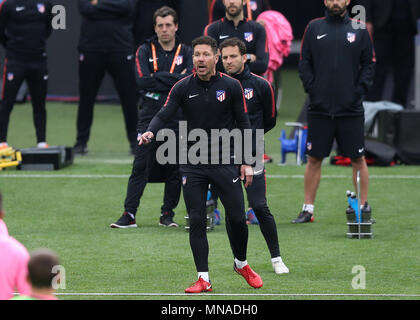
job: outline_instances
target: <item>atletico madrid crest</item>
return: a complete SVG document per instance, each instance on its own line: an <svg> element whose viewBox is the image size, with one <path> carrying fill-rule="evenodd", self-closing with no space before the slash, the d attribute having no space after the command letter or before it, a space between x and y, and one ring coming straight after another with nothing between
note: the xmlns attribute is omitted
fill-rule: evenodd
<svg viewBox="0 0 420 320"><path fill-rule="evenodd" d="M245 31L244 36L245 41L249 42L253 41L253 33L251 32L246 32Z"/></svg>
<svg viewBox="0 0 420 320"><path fill-rule="evenodd" d="M347 35L347 40L351 43L355 42L356 40L356 34L351 32L348 32Z"/></svg>
<svg viewBox="0 0 420 320"><path fill-rule="evenodd" d="M177 66L181 65L183 62L183 56L181 55L177 57L175 62Z"/></svg>
<svg viewBox="0 0 420 320"><path fill-rule="evenodd" d="M43 14L45 11L45 5L41 3L38 3L37 6L38 11Z"/></svg>
<svg viewBox="0 0 420 320"><path fill-rule="evenodd" d="M226 96L226 94L224 90L219 90L217 91L216 92L216 96L217 100L220 100L218 101L223 102L225 100Z"/></svg>
<svg viewBox="0 0 420 320"><path fill-rule="evenodd" d="M253 98L254 90L255 89L249 88L245 88L244 91L244 95L247 100L249 100Z"/></svg>

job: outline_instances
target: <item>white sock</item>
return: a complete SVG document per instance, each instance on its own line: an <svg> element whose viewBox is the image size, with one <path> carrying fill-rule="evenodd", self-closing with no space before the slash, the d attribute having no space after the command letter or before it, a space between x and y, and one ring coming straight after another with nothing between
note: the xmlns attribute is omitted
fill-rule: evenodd
<svg viewBox="0 0 420 320"><path fill-rule="evenodd" d="M306 211L313 214L314 210L314 205L312 204L304 204L302 210L302 211Z"/></svg>
<svg viewBox="0 0 420 320"><path fill-rule="evenodd" d="M272 263L277 262L282 262L282 259L279 255L278 257L272 258L271 261Z"/></svg>
<svg viewBox="0 0 420 320"><path fill-rule="evenodd" d="M209 282L209 273L207 272L198 272L198 280L200 277L207 282Z"/></svg>
<svg viewBox="0 0 420 320"><path fill-rule="evenodd" d="M243 261L241 261L235 258L234 261L237 268L241 269L247 265L247 263L248 265L247 260Z"/></svg>

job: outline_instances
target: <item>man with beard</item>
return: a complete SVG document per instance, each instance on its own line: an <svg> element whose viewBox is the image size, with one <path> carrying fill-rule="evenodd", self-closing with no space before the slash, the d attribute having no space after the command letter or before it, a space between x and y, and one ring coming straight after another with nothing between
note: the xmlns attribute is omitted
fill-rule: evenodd
<svg viewBox="0 0 420 320"><path fill-rule="evenodd" d="M310 102L308 109L308 135L306 148L308 157L304 178L304 202L303 209L293 223L314 222L314 203L321 176L321 167L323 158L329 156L335 138L342 156L351 158L353 170L353 182L356 187L356 172L360 171L361 189L361 206L364 211L371 210L367 202L368 190L368 169L364 155L365 151L364 138L364 111L362 103L364 96L372 85L376 60L371 39L365 25L358 21L350 19L347 8L351 0L323 0L327 10L325 17L313 20L308 24L303 39L299 67L299 74L302 80L305 91L309 94Z"/></svg>
<svg viewBox="0 0 420 320"><path fill-rule="evenodd" d="M176 34L178 27L178 15L174 9L165 6L155 11L153 18L153 23L156 36L149 39L136 51L136 71L137 85L142 97L141 107L137 126L137 130L139 135L145 132L151 120L164 104L171 88L175 83L191 73L193 67L192 62L192 51L190 47L183 44ZM136 148L132 172L128 182L123 214L116 222L111 224L111 228L128 228L137 226L135 218L139 204L149 178L156 164L155 157L160 143L155 141L149 145ZM169 227L179 227L173 219L175 214L173 210L178 204L181 191L181 179L177 165L171 165L167 164L161 168L165 173L165 183L164 196L159 225ZM167 127L176 131L183 112L179 111L171 120Z"/></svg>
<svg viewBox="0 0 420 320"><path fill-rule="evenodd" d="M232 140L226 153L218 138L215 142L218 146L218 152L213 157L211 138L204 147L208 150L196 149L195 141L187 140L187 163L181 165L183 190L190 223L189 236L190 243L198 276L198 280L184 291L188 293L196 293L212 291L208 264L209 248L206 229L206 204L207 190L209 183L215 184L220 191L220 197L230 221L232 231L229 235L229 239L234 258L234 271L242 275L251 287L260 288L263 284L261 277L251 269L246 260L248 236L248 230L244 215L244 203L242 187L240 181L245 179L245 188L251 184L253 172L251 167L243 161L238 169L235 148L242 147L235 144ZM226 130L230 133L233 129L238 128L242 131L250 128L250 123L246 114L247 110L241 85L238 81L224 74L216 72L216 64L218 60L218 49L217 42L211 37L204 36L195 39L192 43L193 49L193 62L196 72L192 75L186 77L173 86L164 106L152 120L147 130L142 136L140 142L147 145L156 135L159 130L175 115L178 109L182 109L184 115L187 122L187 136L192 135L198 130L203 131L210 137L213 130ZM196 161L190 153L208 154ZM241 158L244 159L243 148Z"/></svg>
<svg viewBox="0 0 420 320"><path fill-rule="evenodd" d="M229 38L236 37L244 40L247 50L247 62L251 71L256 74L261 75L265 73L268 67L269 57L267 39L265 29L261 24L244 17L244 12L243 10L246 0L223 0L226 12L226 16L206 26L203 34L213 37L219 44L223 41ZM217 66L218 70L223 71L223 65L220 60Z"/></svg>
<svg viewBox="0 0 420 320"><path fill-rule="evenodd" d="M250 123L253 131L253 150L256 151L258 144L264 145L263 141L256 142L256 130L264 130L265 133L271 130L276 125L276 112L274 96L274 91L270 83L265 79L250 72L248 66L246 66L246 46L239 38L232 38L222 42L220 46L221 56L225 70L230 75L241 82L241 84L244 89ZM265 171L261 162L261 169L257 167L254 170L253 184L246 189L249 205L252 207L259 222L260 228L270 252L272 265L276 274L290 273L288 269L283 262L280 253L276 224L275 220L268 206L266 196L266 178ZM228 234L231 230L228 217L226 227Z"/></svg>

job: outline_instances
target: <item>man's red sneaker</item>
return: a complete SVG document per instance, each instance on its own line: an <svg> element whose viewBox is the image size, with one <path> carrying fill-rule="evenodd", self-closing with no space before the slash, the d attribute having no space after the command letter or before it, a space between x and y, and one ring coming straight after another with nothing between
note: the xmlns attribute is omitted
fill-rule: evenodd
<svg viewBox="0 0 420 320"><path fill-rule="evenodd" d="M204 280L200 277L198 281L197 281L192 285L186 289L185 288L185 293L192 293L211 292L212 290L212 288L211 283Z"/></svg>
<svg viewBox="0 0 420 320"><path fill-rule="evenodd" d="M235 262L234 264L234 271L243 276L249 285L254 288L260 288L263 286L263 282L261 278L257 273L253 271L249 265L247 265L241 269L237 268Z"/></svg>

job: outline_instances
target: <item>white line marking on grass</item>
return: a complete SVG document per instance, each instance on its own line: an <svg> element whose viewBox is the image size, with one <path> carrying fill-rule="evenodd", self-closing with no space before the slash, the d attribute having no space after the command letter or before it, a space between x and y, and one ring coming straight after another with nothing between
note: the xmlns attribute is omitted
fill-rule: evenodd
<svg viewBox="0 0 420 320"><path fill-rule="evenodd" d="M329 297L420 297L420 294L378 294L374 293L370 294L356 294L334 293L317 293L313 294L297 293L289 293L255 294L224 293L200 293L196 294L178 293L55 293L55 295L60 296L187 296L191 297L199 295L200 296L241 296L250 297L254 296L259 297L288 297L292 296L301 297L320 297L324 296Z"/></svg>
<svg viewBox="0 0 420 320"><path fill-rule="evenodd" d="M65 179L69 178L86 179L101 179L105 178L110 179L125 179L129 177L129 175L121 174L52 174L48 173L42 174L16 174L0 173L0 179L3 178L61 178ZM415 179L413 180L420 179L420 175L370 175L369 178L372 179ZM272 179L302 179L305 177L302 175L267 175L267 178ZM349 175L324 175L321 179L349 179L352 177Z"/></svg>

